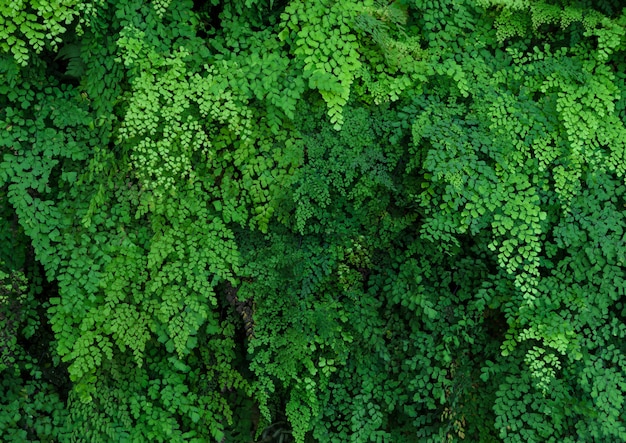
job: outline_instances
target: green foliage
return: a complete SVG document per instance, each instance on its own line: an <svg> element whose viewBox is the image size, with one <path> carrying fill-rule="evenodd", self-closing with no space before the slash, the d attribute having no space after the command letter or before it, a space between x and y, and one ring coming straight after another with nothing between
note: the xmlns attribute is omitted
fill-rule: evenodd
<svg viewBox="0 0 626 443"><path fill-rule="evenodd" d="M0 52L10 53L19 65L26 66L33 53L38 54L46 48L56 49L63 40L63 35L69 27L75 25L76 18L79 17L78 24L79 32L88 20L100 1L91 2L87 1L71 0L33 1L16 0L5 2L0 6L0 23L3 29L0 35Z"/></svg>
<svg viewBox="0 0 626 443"><path fill-rule="evenodd" d="M54 385L58 380L54 375L53 362L45 350L31 343L37 340L45 347L49 338L41 326L42 319L37 311L36 286L30 285L23 273L19 271L13 271L9 274L0 269L0 372L2 391L0 402L2 413L0 417L0 428L3 439L28 442L35 441L55 441L66 417L67 413ZM56 371L63 372L57 366Z"/></svg>
<svg viewBox="0 0 626 443"><path fill-rule="evenodd" d="M0 6L0 259L0 440L7 441L308 442L625 441L624 402L626 393L625 322L626 92L624 68L626 15L615 2L477 1L276 0L170 1L113 0L98 2L12 2Z"/></svg>

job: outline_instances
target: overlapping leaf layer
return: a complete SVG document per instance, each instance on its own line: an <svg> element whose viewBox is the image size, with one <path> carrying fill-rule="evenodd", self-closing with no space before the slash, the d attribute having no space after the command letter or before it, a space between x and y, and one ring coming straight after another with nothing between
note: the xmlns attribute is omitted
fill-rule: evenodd
<svg viewBox="0 0 626 443"><path fill-rule="evenodd" d="M132 442L534 442L626 441L626 349L626 13L618 1L520 0L92 0L17 0L0 5L0 437L3 441Z"/></svg>

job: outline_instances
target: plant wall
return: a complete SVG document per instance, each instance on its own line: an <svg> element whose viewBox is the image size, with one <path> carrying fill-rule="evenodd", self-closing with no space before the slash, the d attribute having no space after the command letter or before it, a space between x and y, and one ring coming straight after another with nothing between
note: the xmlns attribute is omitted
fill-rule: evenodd
<svg viewBox="0 0 626 443"><path fill-rule="evenodd" d="M533 0L22 0L0 4L0 436L3 441L44 442L535 442L626 441L626 231L626 11L615 1Z"/></svg>

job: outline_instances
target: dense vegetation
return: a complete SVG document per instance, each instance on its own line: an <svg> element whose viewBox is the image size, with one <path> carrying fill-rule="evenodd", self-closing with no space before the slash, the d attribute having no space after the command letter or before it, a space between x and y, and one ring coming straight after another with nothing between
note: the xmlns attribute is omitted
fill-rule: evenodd
<svg viewBox="0 0 626 443"><path fill-rule="evenodd" d="M531 0L1 0L0 6L0 440L10 442L454 442L614 442L626 440L626 183L626 14L619 1Z"/></svg>

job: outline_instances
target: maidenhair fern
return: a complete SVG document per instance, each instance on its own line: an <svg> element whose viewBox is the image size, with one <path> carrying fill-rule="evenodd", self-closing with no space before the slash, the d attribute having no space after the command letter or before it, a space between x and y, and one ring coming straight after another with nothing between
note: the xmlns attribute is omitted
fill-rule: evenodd
<svg viewBox="0 0 626 443"><path fill-rule="evenodd" d="M625 441L624 398L626 394L625 255L625 14L616 2L481 0L388 1L364 0L93 1L49 1L0 4L0 439L4 441L306 442Z"/></svg>

